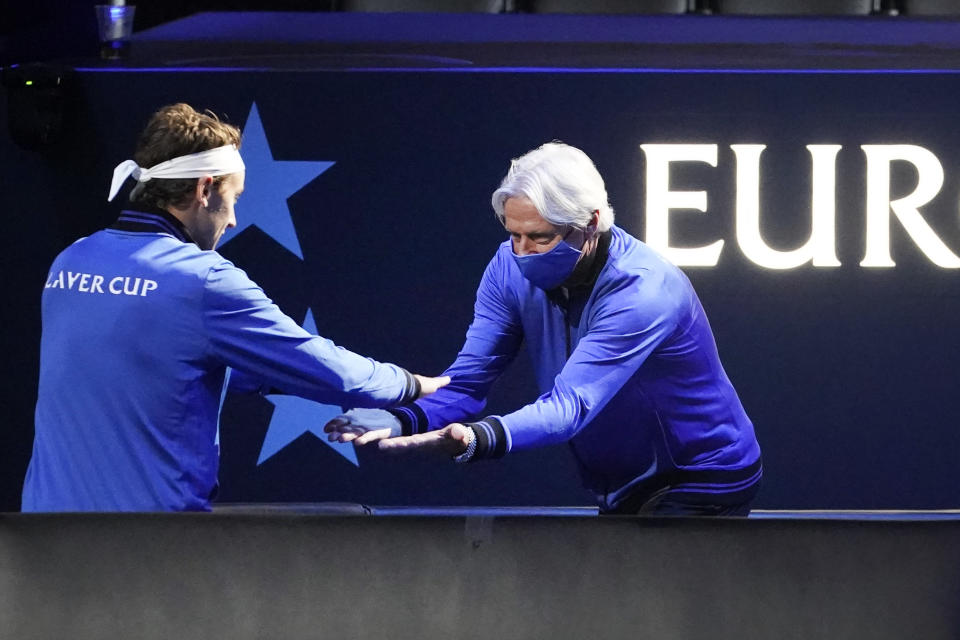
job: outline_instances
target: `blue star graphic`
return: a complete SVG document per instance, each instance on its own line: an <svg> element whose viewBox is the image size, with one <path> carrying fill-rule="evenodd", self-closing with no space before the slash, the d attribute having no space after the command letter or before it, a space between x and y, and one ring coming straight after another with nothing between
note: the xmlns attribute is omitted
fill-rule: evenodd
<svg viewBox="0 0 960 640"><path fill-rule="evenodd" d="M359 466L354 446L349 443L328 442L322 428L330 419L342 413L341 407L325 405L295 396L279 395L267 395L266 397L275 407L261 450L258 461L258 466L306 432L312 433L356 466ZM316 335L317 331L312 312L308 309L303 326L310 333Z"/></svg>
<svg viewBox="0 0 960 640"><path fill-rule="evenodd" d="M225 232L220 242L221 246L235 237L249 226L256 226L302 260L303 255L287 202L288 198L336 163L328 161L282 161L274 159L255 103L253 103L243 131L243 139L240 152L246 166L245 192L236 207L237 226Z"/></svg>

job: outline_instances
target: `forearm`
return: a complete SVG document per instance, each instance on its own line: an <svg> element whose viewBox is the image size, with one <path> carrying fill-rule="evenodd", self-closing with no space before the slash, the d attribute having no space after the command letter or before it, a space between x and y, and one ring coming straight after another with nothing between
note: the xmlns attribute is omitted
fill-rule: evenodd
<svg viewBox="0 0 960 640"><path fill-rule="evenodd" d="M352 407L375 407L382 408L405 404L417 398L421 387L416 378L403 368L390 364L377 362L336 346L322 338L312 337L299 347L286 353L278 349L275 362L262 364L258 373L275 389L324 403Z"/></svg>
<svg viewBox="0 0 960 640"><path fill-rule="evenodd" d="M210 356L240 371L263 387L297 395L327 404L369 407L387 407L405 403L417 397L419 391L416 379L402 368L370 359L338 346L329 340L309 333L284 314L240 271L229 265L220 265L209 273L204 295L204 325L208 337Z"/></svg>
<svg viewBox="0 0 960 640"><path fill-rule="evenodd" d="M477 399L468 394L456 389L449 390L445 388L428 397L399 407L388 409L400 421L403 435L409 435L426 432L430 430L440 428L450 423L459 422L472 418L482 411L485 405L485 399Z"/></svg>
<svg viewBox="0 0 960 640"><path fill-rule="evenodd" d="M450 424L473 419L481 414L486 404L486 397L493 383L513 357L482 355L476 355L464 350L459 354L457 360L442 374L451 377L450 384L430 396L403 407L391 410L401 422L404 434L409 435L438 429Z"/></svg>

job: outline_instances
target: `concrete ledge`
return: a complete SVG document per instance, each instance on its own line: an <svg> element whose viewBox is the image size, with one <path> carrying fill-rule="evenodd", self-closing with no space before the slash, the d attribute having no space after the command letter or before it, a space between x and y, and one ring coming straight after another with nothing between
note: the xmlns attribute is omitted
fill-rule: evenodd
<svg viewBox="0 0 960 640"><path fill-rule="evenodd" d="M960 521L742 520L492 517L356 517L224 514L38 515L0 515L0 630L9 638L483 638L872 638L956 638L960 632Z"/></svg>

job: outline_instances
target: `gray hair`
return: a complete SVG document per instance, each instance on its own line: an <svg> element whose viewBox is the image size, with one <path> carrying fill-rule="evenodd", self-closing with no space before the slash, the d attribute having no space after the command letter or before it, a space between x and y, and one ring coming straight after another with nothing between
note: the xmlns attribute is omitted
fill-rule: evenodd
<svg viewBox="0 0 960 640"><path fill-rule="evenodd" d="M586 154L579 149L560 142L549 142L512 161L509 171L499 187L492 195L492 206L499 220L504 223L504 203L511 197L526 197L544 219L557 226L569 225L582 229L589 225L594 211L599 211L598 231L603 232L609 229L614 221L614 212L609 204L604 182L594 164Z"/></svg>

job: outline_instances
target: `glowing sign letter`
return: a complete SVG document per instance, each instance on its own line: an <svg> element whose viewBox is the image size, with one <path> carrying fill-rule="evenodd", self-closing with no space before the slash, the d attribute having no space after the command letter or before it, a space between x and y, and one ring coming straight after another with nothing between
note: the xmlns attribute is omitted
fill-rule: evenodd
<svg viewBox="0 0 960 640"><path fill-rule="evenodd" d="M812 157L811 235L806 244L792 251L781 251L773 249L764 242L760 229L759 196L760 171L759 160L765 145L730 145L737 159L736 217L736 232L739 245L745 256L760 266L772 269L791 269L811 261L814 267L831 267L840 266L835 247L835 160L841 145L807 145Z"/></svg>
<svg viewBox="0 0 960 640"><path fill-rule="evenodd" d="M692 248L669 247L669 213L671 209L691 209L703 212L707 211L707 196L705 191L669 191L669 166L671 162L704 162L713 167L717 167L717 145L699 144L640 144L646 158L646 243L655 248L675 264L681 266L713 266L717 264L724 241L719 240L707 246Z"/></svg>
<svg viewBox="0 0 960 640"><path fill-rule="evenodd" d="M942 165L933 153L923 147L912 145L862 145L867 160L866 245L865 257L860 265L864 267L894 267L895 263L890 256L890 225L889 214L891 209L911 238L928 258L940 267L949 268L960 268L960 260L942 241L923 219L918 209L936 196L943 184L944 176ZM890 164L896 160L909 162L916 167L918 174L918 185L912 193L895 201L890 201Z"/></svg>

